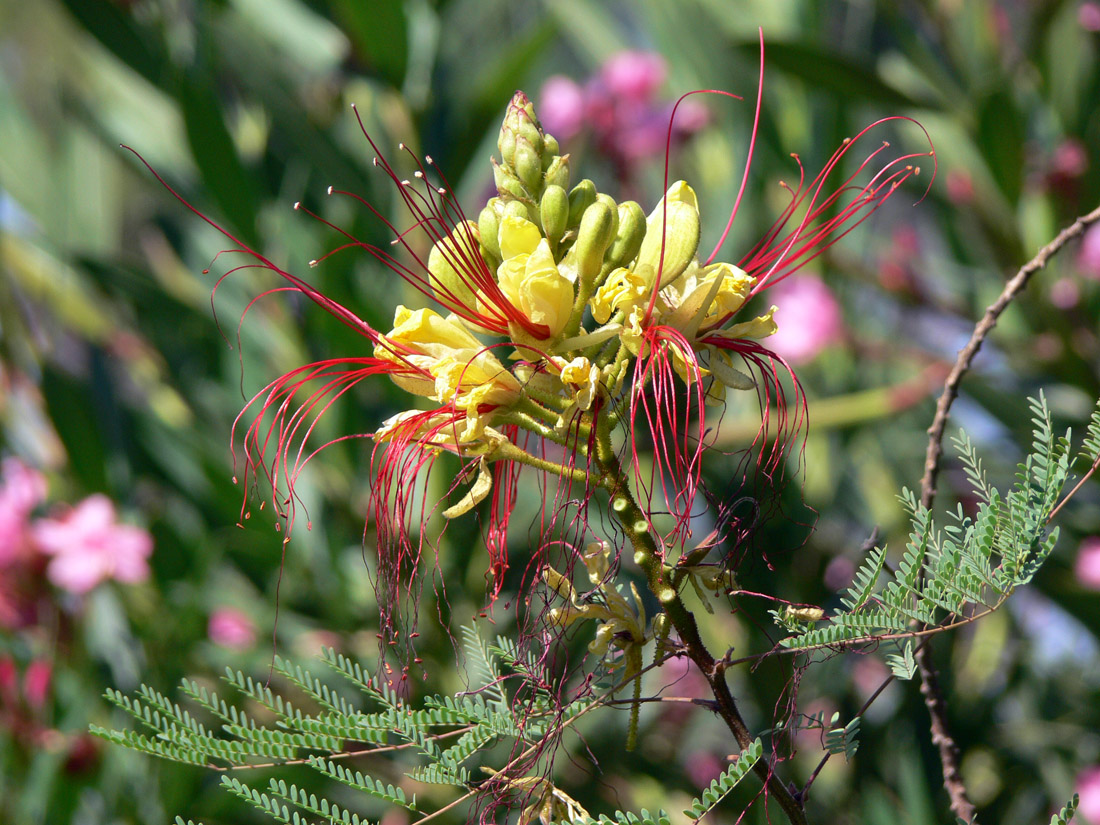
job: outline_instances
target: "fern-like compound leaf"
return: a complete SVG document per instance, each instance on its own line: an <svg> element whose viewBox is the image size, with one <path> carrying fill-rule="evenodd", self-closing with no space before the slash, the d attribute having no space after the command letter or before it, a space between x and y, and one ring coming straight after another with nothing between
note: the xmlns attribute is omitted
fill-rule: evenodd
<svg viewBox="0 0 1100 825"><path fill-rule="evenodd" d="M410 811L417 811L415 795L408 799L403 789L374 779L357 770L353 770L333 761L318 757L311 757L308 764L319 772L347 786L394 805L402 807Z"/></svg>
<svg viewBox="0 0 1100 825"><path fill-rule="evenodd" d="M1070 801L1057 813L1052 816L1049 825L1068 825L1073 818L1079 805L1079 795L1075 793Z"/></svg>
<svg viewBox="0 0 1100 825"><path fill-rule="evenodd" d="M694 799L689 808L682 813L693 821L698 821L717 806L722 799L730 793L755 765L763 755L762 741L758 738L743 750L732 764L698 797Z"/></svg>

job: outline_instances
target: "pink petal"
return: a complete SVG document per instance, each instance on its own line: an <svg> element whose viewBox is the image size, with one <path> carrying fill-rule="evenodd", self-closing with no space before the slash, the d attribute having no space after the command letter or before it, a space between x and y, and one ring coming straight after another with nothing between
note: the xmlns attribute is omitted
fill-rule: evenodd
<svg viewBox="0 0 1100 825"><path fill-rule="evenodd" d="M208 626L208 636L215 644L235 650L246 650L255 642L255 628L253 622L243 611L229 607L224 607L216 610L210 615Z"/></svg>
<svg viewBox="0 0 1100 825"><path fill-rule="evenodd" d="M109 577L111 572L100 555L91 553L79 553L66 552L55 556L47 567L47 578L58 587L76 595L83 595L91 590L102 581Z"/></svg>

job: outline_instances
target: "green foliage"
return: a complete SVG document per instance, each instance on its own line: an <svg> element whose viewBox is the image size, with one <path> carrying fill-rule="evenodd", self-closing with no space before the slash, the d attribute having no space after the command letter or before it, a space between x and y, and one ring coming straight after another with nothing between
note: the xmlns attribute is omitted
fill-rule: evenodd
<svg viewBox="0 0 1100 825"><path fill-rule="evenodd" d="M794 633L781 642L788 648L801 650L856 644L882 638L902 637L913 632L915 624L927 628L946 627L970 619L976 610L988 612L998 609L1016 588L1029 582L1054 549L1059 529L1047 527L1071 472L1070 432L1056 438L1047 401L1042 393L1029 401L1033 427L1032 450L1018 466L1015 483L1004 495L988 482L982 463L965 432L953 439L978 505L973 517L965 514L960 503L948 516L949 522L941 531L912 491L904 490L900 498L911 519L910 538L892 576L880 582L886 559L886 547L874 549L857 572L842 602L846 609L833 614L825 625L808 629L782 621ZM888 660L898 678L911 678L915 669L909 648ZM1093 430L1100 432L1100 417L1094 412L1083 452L1078 457L1090 458L1089 443L1096 440Z"/></svg>
<svg viewBox="0 0 1100 825"><path fill-rule="evenodd" d="M886 663L895 677L901 680L906 681L913 678L917 670L912 641L908 640L904 645L900 654L890 654L886 656Z"/></svg>
<svg viewBox="0 0 1100 825"><path fill-rule="evenodd" d="M605 814L601 814L598 819L589 818L582 818L575 820L575 825L671 825L671 820L666 812L659 810L655 816L650 814L646 809L642 809L638 814L616 811L613 818Z"/></svg>
<svg viewBox="0 0 1100 825"><path fill-rule="evenodd" d="M700 797L694 799L684 814L697 822L717 806L720 801L731 792L756 764L762 756L762 744L760 739L757 739L739 753L736 759L718 778L713 781Z"/></svg>
<svg viewBox="0 0 1100 825"><path fill-rule="evenodd" d="M517 718L512 697L505 689L506 669L521 676L536 668L533 659L520 660L508 639L486 645L476 627L463 628L466 660L478 678L476 689L456 696L426 697L423 708L411 709L384 679L371 679L361 664L326 648L321 661L357 688L355 700L338 692L306 670L276 656L273 669L305 697L301 706L238 670L228 669L223 679L241 696L266 708L272 721L260 722L193 681L184 680L181 690L200 708L221 723L215 732L188 711L150 687L142 686L134 698L110 689L106 697L153 734L92 728L95 734L117 744L175 762L246 769L261 759L305 764L328 780L366 796L417 813L416 796L408 796L402 788L340 764L337 760L349 754L368 755L375 749L404 750L424 761L406 772L407 777L422 783L456 786L466 793L475 790L471 762L484 760L484 753L499 741L511 741L514 755L525 749L534 750L556 725L582 711L590 701L575 702L564 715L546 691L534 686L527 691L522 718ZM278 822L295 824L308 822L299 811L354 825L366 820L313 792L274 778L263 792L231 776L222 776L223 787ZM359 702L381 706L370 713L359 709Z"/></svg>
<svg viewBox="0 0 1100 825"><path fill-rule="evenodd" d="M1057 813L1052 816L1049 825L1067 825L1073 818L1076 812L1079 802L1079 795L1075 793L1070 801Z"/></svg>
<svg viewBox="0 0 1100 825"><path fill-rule="evenodd" d="M825 747L828 753L836 755L843 754L846 760L850 760L855 754L859 747L858 737L862 717L856 716L845 727L832 727L825 733ZM834 713L830 721L831 726L839 719L839 713Z"/></svg>

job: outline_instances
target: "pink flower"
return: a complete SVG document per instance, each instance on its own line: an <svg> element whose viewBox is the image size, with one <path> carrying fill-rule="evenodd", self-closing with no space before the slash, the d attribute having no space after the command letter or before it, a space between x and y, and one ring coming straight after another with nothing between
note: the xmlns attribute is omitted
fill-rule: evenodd
<svg viewBox="0 0 1100 825"><path fill-rule="evenodd" d="M0 492L0 568L8 566L20 557L27 546L28 519L31 512L44 498L46 493L46 482L42 474L15 458L6 458L2 464Z"/></svg>
<svg viewBox="0 0 1100 825"><path fill-rule="evenodd" d="M664 82L667 74L664 57L652 52L638 51L624 51L614 55L601 66L600 79L611 94L636 103L648 103Z"/></svg>
<svg viewBox="0 0 1100 825"><path fill-rule="evenodd" d="M52 663L45 659L35 659L29 663L24 673L23 696L29 708L34 711L42 711L49 697L52 678Z"/></svg>
<svg viewBox="0 0 1100 825"><path fill-rule="evenodd" d="M580 86L570 78L560 75L556 75L547 79L540 90L538 111L540 119L545 129L561 141L568 141L580 131L584 116L584 94Z"/></svg>
<svg viewBox="0 0 1100 825"><path fill-rule="evenodd" d="M1082 3L1078 9L1078 22L1084 29L1094 32L1100 31L1100 3L1089 0L1086 2Z"/></svg>
<svg viewBox="0 0 1100 825"><path fill-rule="evenodd" d="M256 634L254 624L247 614L238 609L230 607L222 607L217 609L210 615L208 623L208 635L211 641L220 646L239 651L247 650L254 643Z"/></svg>
<svg viewBox="0 0 1100 825"><path fill-rule="evenodd" d="M1077 255L1076 264L1078 269L1085 275L1094 279L1100 279L1100 224L1095 224L1086 231Z"/></svg>
<svg viewBox="0 0 1100 825"><path fill-rule="evenodd" d="M106 496L96 494L89 497L59 519L41 519L32 526L32 537L40 551L53 557L47 568L47 576L56 586L78 595L86 593L107 578L129 583L143 581L149 574L147 559L152 551L152 538L147 532L137 527L117 523L114 505Z"/></svg>
<svg viewBox="0 0 1100 825"><path fill-rule="evenodd" d="M1100 590L1100 537L1092 537L1083 541L1080 546L1074 567L1076 578L1083 588L1094 590Z"/></svg>
<svg viewBox="0 0 1100 825"><path fill-rule="evenodd" d="M1100 764L1086 769L1077 775L1076 790L1080 797L1078 812L1083 819L1091 823L1100 823Z"/></svg>
<svg viewBox="0 0 1100 825"><path fill-rule="evenodd" d="M840 307L831 290L816 276L799 274L788 277L773 288L772 299L779 309L777 313L778 331L768 339L770 348L788 361L794 363L809 361L827 346L842 337L843 323Z"/></svg>
<svg viewBox="0 0 1100 825"><path fill-rule="evenodd" d="M975 194L973 181L969 172L959 169L953 169L947 172L946 181L946 190L949 200L956 205L962 206L973 202Z"/></svg>

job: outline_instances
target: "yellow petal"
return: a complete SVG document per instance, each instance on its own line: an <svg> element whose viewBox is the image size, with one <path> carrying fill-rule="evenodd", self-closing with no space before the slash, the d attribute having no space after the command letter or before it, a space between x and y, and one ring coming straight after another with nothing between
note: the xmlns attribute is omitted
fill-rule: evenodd
<svg viewBox="0 0 1100 825"><path fill-rule="evenodd" d="M443 516L450 519L463 515L486 498L492 487L492 474L486 459L482 457L479 462L478 475L474 483L468 491L459 502L443 511Z"/></svg>
<svg viewBox="0 0 1100 825"><path fill-rule="evenodd" d="M512 216L506 216L501 219L498 236L502 260L507 260L519 254L531 254L542 239L541 232L536 224L523 218Z"/></svg>

